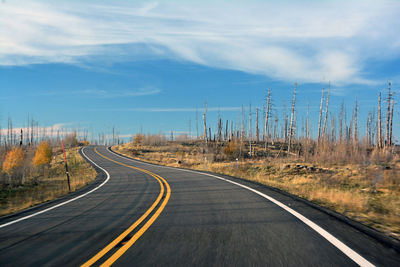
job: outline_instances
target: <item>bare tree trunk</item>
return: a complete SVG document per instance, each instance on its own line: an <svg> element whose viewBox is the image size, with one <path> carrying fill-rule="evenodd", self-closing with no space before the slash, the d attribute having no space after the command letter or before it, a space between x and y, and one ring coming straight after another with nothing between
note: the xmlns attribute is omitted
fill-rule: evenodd
<svg viewBox="0 0 400 267"><path fill-rule="evenodd" d="M251 104L249 104L249 129L248 136L250 143L252 139L252 113Z"/></svg>
<svg viewBox="0 0 400 267"><path fill-rule="evenodd" d="M328 90L326 100L326 106L324 122L323 129L323 136L325 136L326 135L328 131L327 130L328 112L329 101L330 91L330 81L329 83Z"/></svg>
<svg viewBox="0 0 400 267"><path fill-rule="evenodd" d="M268 89L267 104L266 110L265 125L264 133L265 149L266 151L268 144L268 124L270 115L270 111L271 107L270 108L271 96L271 91L272 90Z"/></svg>
<svg viewBox="0 0 400 267"><path fill-rule="evenodd" d="M291 117L289 131L289 135L288 148L287 152L288 156L289 156L291 148L291 145L293 137L294 118L295 114L295 107L296 95L297 83L295 83L295 85L294 89L292 102Z"/></svg>
<svg viewBox="0 0 400 267"><path fill-rule="evenodd" d="M228 140L228 122L229 124L228 120L226 120L226 124L225 131L224 139L225 141Z"/></svg>
<svg viewBox="0 0 400 267"><path fill-rule="evenodd" d="M389 146L392 146L393 142L392 141L392 133L393 119L393 115L394 103L394 99L392 99L392 104L391 109L390 120L389 135Z"/></svg>
<svg viewBox="0 0 400 267"><path fill-rule="evenodd" d="M276 139L278 124L279 120L276 114L275 113L274 119L275 117L274 121L273 132L272 143L274 146L275 139Z"/></svg>
<svg viewBox="0 0 400 267"><path fill-rule="evenodd" d="M319 117L318 128L318 136L317 140L319 144L321 137L321 131L322 115L323 104L324 94L324 88L323 86L322 91L320 105Z"/></svg>
<svg viewBox="0 0 400 267"><path fill-rule="evenodd" d="M233 125L233 121L231 121L230 128L230 139L233 140L234 138Z"/></svg>
<svg viewBox="0 0 400 267"><path fill-rule="evenodd" d="M240 140L242 143L245 137L245 110L243 104L242 106L241 121L241 128L240 126L241 132L240 136Z"/></svg>
<svg viewBox="0 0 400 267"><path fill-rule="evenodd" d="M34 120L35 119L31 118L31 130L30 132L31 136L31 140L30 142L31 146L34 146L33 142L34 140Z"/></svg>
<svg viewBox="0 0 400 267"><path fill-rule="evenodd" d="M389 80L388 85L388 89L387 106L387 110L386 127L386 137L385 146L390 146L389 139L390 125L389 127L390 121L390 116L391 112L390 108L391 102L391 95L392 97L391 90L391 83Z"/></svg>
<svg viewBox="0 0 400 267"><path fill-rule="evenodd" d="M342 142L343 142L343 135L344 129L343 125L344 111L344 100L342 100L340 111L339 120L339 141Z"/></svg>
<svg viewBox="0 0 400 267"><path fill-rule="evenodd" d="M198 117L198 109L196 106L196 140L198 140L199 136L199 132Z"/></svg>
<svg viewBox="0 0 400 267"><path fill-rule="evenodd" d="M22 147L23 143L23 131L21 127L20 134L20 145L19 143L20 147Z"/></svg>
<svg viewBox="0 0 400 267"><path fill-rule="evenodd" d="M307 101L307 115L306 119L305 132L305 137L308 142L310 136L309 135L309 101Z"/></svg>
<svg viewBox="0 0 400 267"><path fill-rule="evenodd" d="M355 102L354 119L354 145L357 145L358 141L358 105L357 98Z"/></svg>
<svg viewBox="0 0 400 267"><path fill-rule="evenodd" d="M188 124L189 129L189 135L188 136L189 140L193 139L191 137L191 119L189 119L189 123L188 121L189 125Z"/></svg>
<svg viewBox="0 0 400 267"><path fill-rule="evenodd" d="M204 138L206 146L208 144L207 131L206 116L207 118L207 103L205 103L205 108L203 116L204 130Z"/></svg>
<svg viewBox="0 0 400 267"><path fill-rule="evenodd" d="M259 142L259 110L260 109L256 108L256 141Z"/></svg>
<svg viewBox="0 0 400 267"><path fill-rule="evenodd" d="M366 129L367 145L370 146L371 146L372 142L372 137L371 139L372 133L372 115L371 111L369 111L367 121Z"/></svg>
<svg viewBox="0 0 400 267"><path fill-rule="evenodd" d="M218 123L218 127L217 138L219 142L221 141L222 137L222 120L220 116L219 115Z"/></svg>
<svg viewBox="0 0 400 267"><path fill-rule="evenodd" d="M381 93L379 93L378 111L378 132L377 137L378 135L378 140L377 144L379 149L382 149L383 145L382 134L382 126L381 109Z"/></svg>
<svg viewBox="0 0 400 267"><path fill-rule="evenodd" d="M284 138L285 144L288 140L288 118L286 106L286 103L283 104L284 108Z"/></svg>

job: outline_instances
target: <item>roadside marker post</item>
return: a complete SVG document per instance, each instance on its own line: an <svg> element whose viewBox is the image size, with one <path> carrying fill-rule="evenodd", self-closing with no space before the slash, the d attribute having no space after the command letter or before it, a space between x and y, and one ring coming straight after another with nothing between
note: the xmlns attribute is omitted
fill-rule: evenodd
<svg viewBox="0 0 400 267"><path fill-rule="evenodd" d="M66 157L66 153L65 151L63 139L60 141L62 142L62 146L64 158L66 173L68 185L69 192L71 192L70 181L70 179L69 174L67 161Z"/></svg>

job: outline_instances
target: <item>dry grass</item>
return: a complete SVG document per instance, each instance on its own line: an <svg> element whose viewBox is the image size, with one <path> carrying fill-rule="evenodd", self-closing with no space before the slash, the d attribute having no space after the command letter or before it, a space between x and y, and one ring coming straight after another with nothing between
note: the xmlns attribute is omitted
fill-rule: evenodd
<svg viewBox="0 0 400 267"><path fill-rule="evenodd" d="M278 188L332 209L396 237L400 237L400 157L388 157L385 152L379 156L372 153L372 157L380 157L386 161L364 159L358 163L347 164L342 161L335 161L336 155L324 155L323 160L319 161L314 157L307 162L304 158L300 159L280 158L271 157L267 159L242 159L237 163L231 160L215 161L216 156L211 154L203 154L199 146L178 144L171 144L163 146L149 146L126 144L112 148L119 153L138 159L164 165L210 171L247 179Z"/></svg>
<svg viewBox="0 0 400 267"><path fill-rule="evenodd" d="M24 183L18 186L4 186L0 188L0 215L6 215L56 198L69 193L66 178L63 157L61 151L57 151L52 158L50 166L43 169L40 168L33 170L30 176L24 179ZM96 176L95 170L79 155L79 148L75 147L67 150L67 159L69 164L69 168L71 181L71 191L76 191L94 180Z"/></svg>

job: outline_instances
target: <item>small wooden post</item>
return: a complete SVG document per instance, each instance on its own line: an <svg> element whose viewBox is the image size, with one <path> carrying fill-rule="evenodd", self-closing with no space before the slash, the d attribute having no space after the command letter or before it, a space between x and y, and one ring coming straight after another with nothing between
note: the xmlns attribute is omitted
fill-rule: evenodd
<svg viewBox="0 0 400 267"><path fill-rule="evenodd" d="M68 168L67 160L65 150L63 139L61 140L62 142L62 146L64 158L66 172L67 180L68 184L69 192L71 192L70 182L70 178Z"/></svg>

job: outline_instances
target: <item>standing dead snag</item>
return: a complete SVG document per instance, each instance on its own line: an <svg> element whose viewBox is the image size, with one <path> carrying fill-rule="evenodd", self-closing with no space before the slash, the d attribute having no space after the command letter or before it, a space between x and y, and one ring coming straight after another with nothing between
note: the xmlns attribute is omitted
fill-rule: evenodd
<svg viewBox="0 0 400 267"><path fill-rule="evenodd" d="M294 89L292 102L291 117L289 130L289 134L288 138L289 138L288 144L288 148L287 152L288 156L290 153L291 145L294 133L293 134L294 123L295 107L296 95L297 83L295 83Z"/></svg>
<svg viewBox="0 0 400 267"><path fill-rule="evenodd" d="M259 142L259 110L260 109L256 108L256 141Z"/></svg>
<svg viewBox="0 0 400 267"><path fill-rule="evenodd" d="M199 133L198 120L198 109L196 105L196 139L197 141L199 137Z"/></svg>
<svg viewBox="0 0 400 267"><path fill-rule="evenodd" d="M389 146L391 145L389 141L390 137L389 138L390 132L390 128L389 123L390 125L390 120L391 108L390 110L391 104L391 99L392 95L391 90L391 83L389 80L388 85L388 89L387 106L387 110L386 127L386 135L385 146Z"/></svg>
<svg viewBox="0 0 400 267"><path fill-rule="evenodd" d="M381 93L379 93L378 111L378 134L377 132L378 139L377 144L379 149L382 149L383 145L382 138L382 127L381 110Z"/></svg>
<svg viewBox="0 0 400 267"><path fill-rule="evenodd" d="M329 100L330 92L330 81L329 83L328 90L326 100L325 119L324 117L323 131L322 135L323 135L325 139L327 134L327 129L328 113Z"/></svg>
<svg viewBox="0 0 400 267"><path fill-rule="evenodd" d="M271 106L270 108L271 96L271 91L272 90L268 89L267 100L266 112L265 121L264 137L265 145L265 150L267 149L268 141L268 125L270 114Z"/></svg>
<svg viewBox="0 0 400 267"><path fill-rule="evenodd" d="M318 138L317 140L319 144L321 137L321 130L322 114L323 105L324 93L324 88L323 86L322 91L320 105L319 117L318 128Z"/></svg>
<svg viewBox="0 0 400 267"><path fill-rule="evenodd" d="M356 146L358 141L358 119L357 121L358 115L358 103L356 98L355 102L354 117L354 136L353 138L354 142L354 146Z"/></svg>
<svg viewBox="0 0 400 267"><path fill-rule="evenodd" d="M340 143L343 142L344 138L345 127L343 127L344 113L344 100L342 100L341 107L340 106L339 123L339 139Z"/></svg>
<svg viewBox="0 0 400 267"><path fill-rule="evenodd" d="M207 115L207 103L205 103L205 110L203 115L204 131L204 138L206 146L208 144L207 131L206 117Z"/></svg>
<svg viewBox="0 0 400 267"><path fill-rule="evenodd" d="M284 112L284 141L287 142L288 140L288 118L286 104L287 103L283 102Z"/></svg>
<svg viewBox="0 0 400 267"><path fill-rule="evenodd" d="M391 109L389 130L389 146L391 146L393 144L392 139L392 133L393 119L393 115L394 103L394 99L392 99L392 104Z"/></svg>
<svg viewBox="0 0 400 267"><path fill-rule="evenodd" d="M309 101L307 101L307 110L305 130L305 137L308 143L310 136L310 126L309 111Z"/></svg>
<svg viewBox="0 0 400 267"><path fill-rule="evenodd" d="M249 126L248 137L251 142L252 134L252 113L251 102L249 105Z"/></svg>

